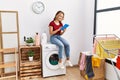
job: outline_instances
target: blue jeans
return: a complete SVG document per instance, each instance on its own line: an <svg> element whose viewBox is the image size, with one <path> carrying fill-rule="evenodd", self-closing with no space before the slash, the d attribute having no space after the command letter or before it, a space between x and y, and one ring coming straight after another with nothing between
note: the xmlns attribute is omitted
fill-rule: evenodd
<svg viewBox="0 0 120 80"><path fill-rule="evenodd" d="M63 38L59 35L52 35L50 38L51 43L56 44L59 48L59 56L58 54L59 59L62 59L62 55L64 50L65 50L66 57L69 58L70 54L69 56L70 52L70 47L68 42Z"/></svg>

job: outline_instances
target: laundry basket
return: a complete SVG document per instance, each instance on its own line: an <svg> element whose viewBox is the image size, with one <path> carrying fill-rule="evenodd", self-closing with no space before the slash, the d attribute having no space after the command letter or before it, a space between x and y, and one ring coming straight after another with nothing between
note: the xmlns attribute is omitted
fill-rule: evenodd
<svg viewBox="0 0 120 80"><path fill-rule="evenodd" d="M88 80L105 80L105 59L104 58L100 58L99 56L92 54L92 68L94 73L94 77ZM83 70L80 70L80 72L81 76L87 80L87 79L85 75L86 75L86 70L85 72L86 68L86 66L85 69ZM78 64L80 65L80 60L82 59L81 56L82 56L82 52L81 51ZM85 62L85 67L86 65L87 65ZM86 62L86 60L84 61ZM94 59L94 60L93 61L93 59Z"/></svg>
<svg viewBox="0 0 120 80"><path fill-rule="evenodd" d="M94 67L93 65L93 69L95 76L93 78L93 80L105 80L105 59L100 59L100 66L98 67Z"/></svg>

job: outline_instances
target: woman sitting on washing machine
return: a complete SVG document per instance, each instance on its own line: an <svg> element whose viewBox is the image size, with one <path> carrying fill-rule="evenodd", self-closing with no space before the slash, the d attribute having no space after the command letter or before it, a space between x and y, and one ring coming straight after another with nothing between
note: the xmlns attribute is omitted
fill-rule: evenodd
<svg viewBox="0 0 120 80"><path fill-rule="evenodd" d="M70 61L70 46L68 42L62 37L61 36L66 30L66 26L63 26L62 21L64 18L64 12L60 11L58 11L55 16L53 21L50 22L49 26L49 30L51 37L50 35L50 39L51 43L56 44L59 48L59 56L58 54L59 59L59 63L58 64L61 69L64 69L64 67L62 59L62 54L65 48L66 59L65 63L66 63L70 66L72 67L73 66L71 62ZM67 27L69 26L66 24L64 24L68 26Z"/></svg>

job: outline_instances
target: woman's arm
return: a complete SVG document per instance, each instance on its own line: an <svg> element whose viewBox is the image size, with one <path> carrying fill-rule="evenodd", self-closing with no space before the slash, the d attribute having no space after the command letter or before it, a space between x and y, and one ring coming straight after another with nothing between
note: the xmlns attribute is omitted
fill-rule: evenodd
<svg viewBox="0 0 120 80"><path fill-rule="evenodd" d="M59 31L60 31L60 28L54 31L53 32L53 27L51 26L49 26L49 31L50 35L54 35L55 34Z"/></svg>

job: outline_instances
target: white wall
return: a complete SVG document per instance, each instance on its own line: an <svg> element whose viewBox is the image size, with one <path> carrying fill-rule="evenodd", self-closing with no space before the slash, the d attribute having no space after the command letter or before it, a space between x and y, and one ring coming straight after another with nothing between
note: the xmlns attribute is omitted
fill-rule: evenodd
<svg viewBox="0 0 120 80"><path fill-rule="evenodd" d="M13 1L7 0L1 0L0 3L0 10L17 10L19 14L19 21L20 39L20 43L23 44L23 37L26 36L34 36L35 34L35 32L39 32L40 34L45 31L46 32L48 33L48 25L51 20L53 20L55 13L59 10L61 10L65 12L65 18L63 22L64 23L68 23L70 26L66 32L63 36L63 37L67 39L71 46L71 60L73 64L77 64L78 63L78 59L80 51L87 50L91 49L91 43L93 27L93 7L93 0L58 0L39 0L42 1L45 5L45 11L41 14L36 14L32 12L31 7L33 2L38 0L11 0Z"/></svg>
<svg viewBox="0 0 120 80"><path fill-rule="evenodd" d="M84 30L84 40L85 38L84 43L84 50L87 51L92 51L93 43L93 36L94 22L94 6L95 0L85 0L84 3L84 27L85 25Z"/></svg>

